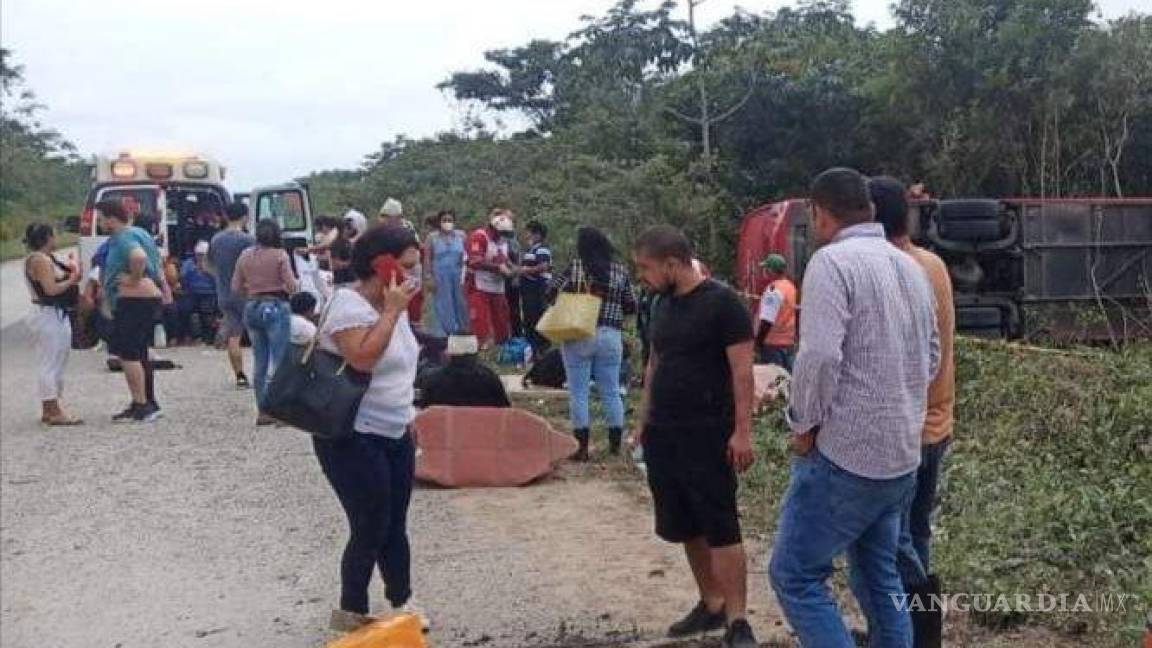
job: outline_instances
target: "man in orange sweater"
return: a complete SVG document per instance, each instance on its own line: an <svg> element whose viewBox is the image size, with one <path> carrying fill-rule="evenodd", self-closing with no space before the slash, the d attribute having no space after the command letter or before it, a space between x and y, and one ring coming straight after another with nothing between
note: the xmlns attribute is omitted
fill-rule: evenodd
<svg viewBox="0 0 1152 648"><path fill-rule="evenodd" d="M930 282L935 297L941 356L938 374L929 387L926 418L922 434L922 458L917 474L915 497L906 513L898 558L899 569L909 595L919 594L926 611L912 613L915 647L940 646L942 618L939 610L932 610L927 596L940 593L940 582L930 571L931 515L935 506L937 486L943 458L952 440L954 419L955 389L954 337L955 323L953 291L946 264L936 254L912 244L908 232L908 205L905 186L894 178L878 177L870 180L869 188L878 221L883 225L886 236L892 244L909 254L924 270Z"/></svg>

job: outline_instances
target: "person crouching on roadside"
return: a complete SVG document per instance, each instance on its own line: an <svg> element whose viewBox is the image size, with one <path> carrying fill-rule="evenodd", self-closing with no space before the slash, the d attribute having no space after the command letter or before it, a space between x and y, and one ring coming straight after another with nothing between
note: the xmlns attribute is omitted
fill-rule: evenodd
<svg viewBox="0 0 1152 648"><path fill-rule="evenodd" d="M313 294L306 292L299 292L291 296L289 301L291 313L290 328L290 341L292 345L306 345L314 338L316 331L315 315L318 302Z"/></svg>

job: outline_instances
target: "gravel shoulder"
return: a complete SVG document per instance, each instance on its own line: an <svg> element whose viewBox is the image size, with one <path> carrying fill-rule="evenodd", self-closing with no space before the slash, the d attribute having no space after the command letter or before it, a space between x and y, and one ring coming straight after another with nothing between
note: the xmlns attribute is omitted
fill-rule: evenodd
<svg viewBox="0 0 1152 648"><path fill-rule="evenodd" d="M251 393L232 389L222 354L208 349L176 349L162 352L184 368L158 374L158 392L166 417L152 425L113 426L108 419L126 400L122 376L106 372L99 352L73 353L66 405L89 422L82 428L45 429L36 424L35 367L26 334L18 324L2 332L0 435L0 647L85 645L127 648L161 645L175 647L320 646L331 637L324 625L338 594L338 565L346 531L340 508L318 469L307 436L291 429L255 428ZM678 550L655 539L645 492L636 480L616 478L620 470L567 467L543 483L515 490L417 490L411 515L416 596L436 625L430 640L436 647L481 646L627 645L658 639L662 629L695 602L690 577ZM763 578L755 574L751 584L755 624L764 636L780 620ZM374 602L384 600L378 580L373 587Z"/></svg>

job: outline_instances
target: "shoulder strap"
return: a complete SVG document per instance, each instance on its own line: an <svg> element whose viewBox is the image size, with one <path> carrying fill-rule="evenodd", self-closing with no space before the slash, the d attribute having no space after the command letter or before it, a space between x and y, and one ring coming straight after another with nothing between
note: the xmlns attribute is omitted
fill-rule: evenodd
<svg viewBox="0 0 1152 648"><path fill-rule="evenodd" d="M316 330L308 344L301 358L301 364L306 363L312 354L318 343L323 326L326 322L331 308L336 299L345 289L341 288L337 288L326 302L316 326Z"/></svg>
<svg viewBox="0 0 1152 648"><path fill-rule="evenodd" d="M31 262L35 255L39 254L48 257L50 261L58 265L60 264L55 258L49 255L37 251L31 253L25 258L24 265L24 272L26 280L36 287L38 292L42 292L43 288L35 278L31 275Z"/></svg>
<svg viewBox="0 0 1152 648"><path fill-rule="evenodd" d="M581 260L578 258L573 261L572 270L572 275L571 279L575 286L575 292L582 293L587 293L591 291L590 283L588 279L586 270Z"/></svg>

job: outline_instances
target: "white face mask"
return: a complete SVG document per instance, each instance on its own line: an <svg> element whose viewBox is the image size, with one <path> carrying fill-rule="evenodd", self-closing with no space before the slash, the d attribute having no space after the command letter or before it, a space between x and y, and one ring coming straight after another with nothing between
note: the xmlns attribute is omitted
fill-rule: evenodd
<svg viewBox="0 0 1152 648"><path fill-rule="evenodd" d="M440 229L445 232L449 232L453 231L455 226L453 222L444 222L440 224Z"/></svg>

